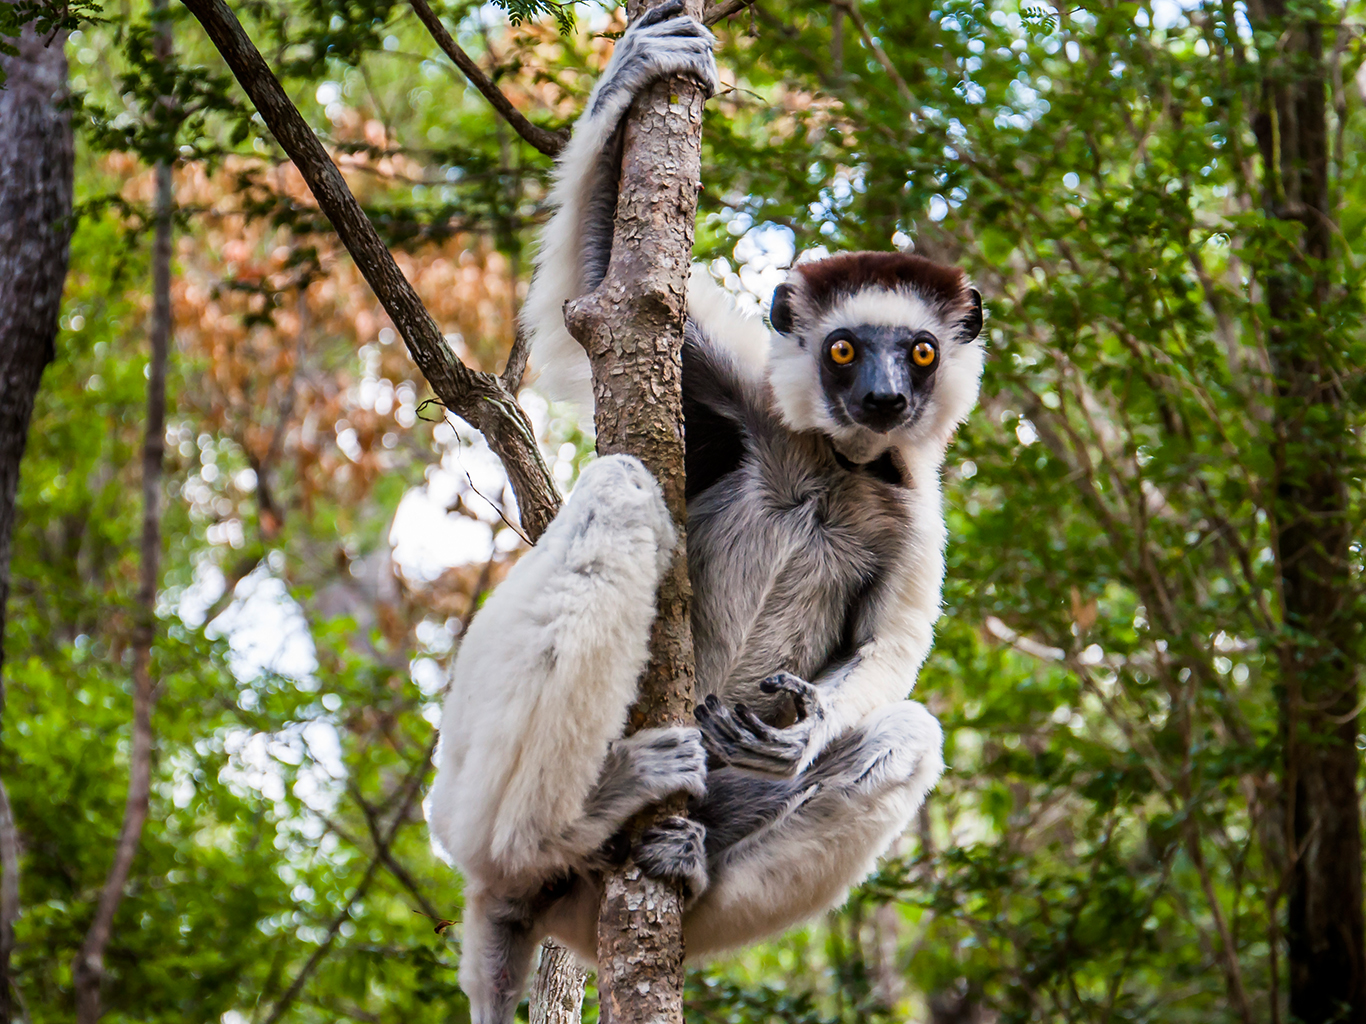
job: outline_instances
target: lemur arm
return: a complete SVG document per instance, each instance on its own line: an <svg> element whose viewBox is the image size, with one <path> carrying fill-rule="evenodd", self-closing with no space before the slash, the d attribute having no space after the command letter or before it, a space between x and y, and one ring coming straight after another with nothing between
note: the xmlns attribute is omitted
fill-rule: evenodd
<svg viewBox="0 0 1366 1024"><path fill-rule="evenodd" d="M649 12L621 38L558 160L548 203L556 211L542 232L532 284L523 307L522 322L529 333L534 364L540 386L552 398L572 399L592 408L590 367L580 345L567 332L562 311L565 303L594 289L604 277L610 256L621 158L620 124L633 99L653 81L676 74L695 78L712 94L719 88L711 32L693 18L683 16L683 0L673 0Z"/></svg>
<svg viewBox="0 0 1366 1024"><path fill-rule="evenodd" d="M864 606L855 625L856 649L808 682L784 671L776 674L759 684L765 693L789 692L796 706L799 721L785 729L769 725L743 706L729 707L712 695L694 713L713 761L774 775L797 775L813 763L832 742L847 733L870 712L906 698L933 643L933 625L939 615L945 534L940 504L937 464L913 467L915 511L911 520L922 534L906 547L907 557Z"/></svg>

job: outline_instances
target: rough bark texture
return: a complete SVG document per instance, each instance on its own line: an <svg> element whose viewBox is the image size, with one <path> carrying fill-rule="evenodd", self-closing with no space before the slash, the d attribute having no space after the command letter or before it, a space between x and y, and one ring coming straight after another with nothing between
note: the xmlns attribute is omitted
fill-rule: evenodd
<svg viewBox="0 0 1366 1024"><path fill-rule="evenodd" d="M319 205L405 341L408 350L441 403L481 431L502 462L517 497L524 531L532 539L539 536L559 506L559 494L538 449L530 422L510 391L494 376L469 369L454 356L438 328L351 193L342 176L223 0L185 0L262 116L271 133L297 167Z"/></svg>
<svg viewBox="0 0 1366 1024"><path fill-rule="evenodd" d="M154 743L152 713L156 691L151 662L155 632L161 546L161 497L165 443L166 379L172 321L171 298L171 270L174 197L171 165L163 162L156 166L155 229L152 257L153 303L149 327L150 348L146 416L141 468L143 509L140 544L139 582L133 643L133 721L129 779L124 815L111 866L97 904L96 913L73 964L77 1024L97 1024L102 1014L101 990L104 977L104 954L113 930L114 917L122 901L148 815ZM153 49L161 62L170 61L172 45L170 24L164 17L159 22ZM153 10L164 13L167 0L154 0Z"/></svg>
<svg viewBox="0 0 1366 1024"><path fill-rule="evenodd" d="M530 1024L579 1024L587 975L569 951L548 938L542 944L540 961L530 993Z"/></svg>
<svg viewBox="0 0 1366 1024"><path fill-rule="evenodd" d="M681 346L700 166L700 137L704 92L690 80L660 81L637 100L627 120L612 256L605 279L595 292L569 304L565 316L571 333L584 345L593 367L598 452L627 452L640 458L660 481L681 541L659 591L659 609L651 639L651 660L630 718L631 729L685 721L692 702L693 670L685 544L684 456L681 399ZM683 958L681 896L677 888L645 878L631 863L607 875L598 931L598 982L602 1018L612 1024L682 1021ZM661 806L649 814L677 813L680 808ZM701 3L694 0L688 12L700 17ZM636 3L629 13L637 18L646 5Z"/></svg>
<svg viewBox="0 0 1366 1024"><path fill-rule="evenodd" d="M1275 525L1286 633L1278 656L1283 683L1284 788L1291 868L1287 925L1290 1017L1304 1024L1366 1022L1366 945L1363 941L1362 845L1357 781L1358 655L1348 557L1353 524L1348 522L1347 470L1340 453L1351 442L1332 358L1331 317L1319 317L1331 295L1332 221L1328 190L1328 143L1322 25L1280 0L1251 4L1251 14L1278 44L1263 56L1263 104L1256 127L1265 175L1265 206L1269 216L1303 223L1297 258L1277 267L1266 281L1272 357L1278 385L1278 486Z"/></svg>
<svg viewBox="0 0 1366 1024"><path fill-rule="evenodd" d="M67 270L73 175L73 147L69 113L65 110L67 75L63 33L47 42L26 28L17 42L17 56L1 56L9 80L0 95L0 714L4 707L3 638L18 477L35 397L45 365L52 360L62 291ZM14 1018L9 972L14 923L18 914L18 839L6 795L0 790L0 961L0 1023Z"/></svg>

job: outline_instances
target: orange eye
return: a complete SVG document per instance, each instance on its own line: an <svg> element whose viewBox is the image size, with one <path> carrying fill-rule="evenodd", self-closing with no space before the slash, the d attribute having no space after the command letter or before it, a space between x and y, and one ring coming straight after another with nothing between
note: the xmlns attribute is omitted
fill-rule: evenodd
<svg viewBox="0 0 1366 1024"><path fill-rule="evenodd" d="M932 365L937 357L937 350L932 343L922 340L915 345L911 353L912 360L918 366L923 368Z"/></svg>
<svg viewBox="0 0 1366 1024"><path fill-rule="evenodd" d="M832 361L838 365L848 365L855 357L855 350L853 346L847 339L842 338L835 341L830 345L829 354Z"/></svg>

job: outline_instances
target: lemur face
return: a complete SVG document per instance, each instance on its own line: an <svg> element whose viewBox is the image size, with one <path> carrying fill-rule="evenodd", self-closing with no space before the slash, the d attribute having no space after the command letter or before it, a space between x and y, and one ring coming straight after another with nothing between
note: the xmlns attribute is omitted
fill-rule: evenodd
<svg viewBox="0 0 1366 1024"><path fill-rule="evenodd" d="M823 431L844 455L856 461L872 460L892 445L932 443L944 445L975 402L982 365L981 347L974 343L982 324L980 298L957 268L942 267L920 257L899 253L854 253L799 265L775 293L769 319L776 333L770 357L770 379L786 420L794 429Z"/></svg>
<svg viewBox="0 0 1366 1024"><path fill-rule="evenodd" d="M887 433L915 422L927 403L932 390L940 343L932 331L885 324L861 324L851 327L837 327L817 344L821 382L830 414L842 425L858 425L878 433Z"/></svg>

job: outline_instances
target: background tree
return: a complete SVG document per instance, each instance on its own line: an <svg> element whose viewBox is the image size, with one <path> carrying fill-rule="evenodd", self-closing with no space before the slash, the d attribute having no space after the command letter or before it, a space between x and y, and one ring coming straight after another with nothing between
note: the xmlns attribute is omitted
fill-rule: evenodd
<svg viewBox="0 0 1366 1024"><path fill-rule="evenodd" d="M65 108L67 67L63 46L66 33L49 25L23 25L16 41L0 59L5 89L0 95L0 717L5 707L4 639L19 474L35 398L44 369L53 358L63 283L66 276L72 200L72 137L69 114ZM0 773L0 1022L7 1024L15 1015L10 969L19 900L20 843L3 777Z"/></svg>
<svg viewBox="0 0 1366 1024"><path fill-rule="evenodd" d="M765 297L794 249L903 245L965 265L987 295L989 361L982 404L952 452L946 478L951 560L938 644L916 689L945 724L951 770L893 861L825 921L690 975L685 1010L701 1020L1290 1020L1302 929L1291 895L1332 825L1286 797L1316 762L1356 794L1354 702L1332 707L1350 685L1361 613L1362 240L1366 236L1360 4L1280 12L1225 4L1114 3L1062 10L1014 3L760 2L718 23L725 90L707 109L695 250L743 302ZM522 545L508 481L474 431L439 415L389 321L194 24L177 25L173 344L168 371L165 550L154 657L162 679L148 821L106 952L107 1019L458 1019L459 881L429 854L419 810L443 673L468 615ZM32 1021L72 1017L71 961L93 916L126 793L154 163L144 115L155 98L149 9L136 5L73 32L78 218L56 362L36 403L18 500L6 664L9 697L1 762L24 851L13 973ZM238 11L452 348L474 369L504 371L549 159L492 109L408 5L281 1ZM513 25L481 7L437 4L438 24L530 123L555 137L574 117L624 18L588 7L568 35L544 9ZM1323 219L1276 197L1315 164L1266 127L1277 96L1311 95L1321 81L1325 250L1314 249ZM589 446L574 419L522 393L552 480L568 487ZM1305 556L1293 554L1296 523L1313 525ZM1279 137L1281 170L1258 147Z"/></svg>

